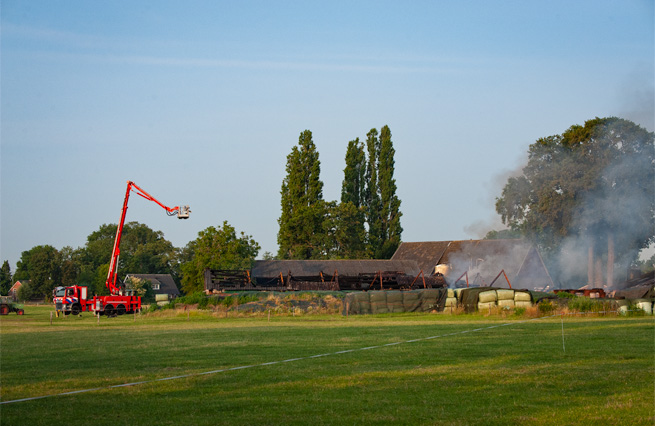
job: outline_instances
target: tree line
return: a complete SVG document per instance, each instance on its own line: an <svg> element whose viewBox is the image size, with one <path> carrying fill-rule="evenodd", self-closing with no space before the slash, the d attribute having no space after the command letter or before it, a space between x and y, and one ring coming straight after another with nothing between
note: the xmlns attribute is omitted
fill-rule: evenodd
<svg viewBox="0 0 655 426"><path fill-rule="evenodd" d="M565 277L572 265L578 268L566 278L575 282L599 281L599 276L609 280L627 265L639 266L644 270L652 270L654 260L639 263L638 252L655 241L655 135L629 120L611 117L590 119L582 125L573 125L561 134L540 138L528 147L528 163L517 175L509 178L495 204L495 209L509 229L489 231L487 238L526 238L540 248L555 279ZM324 200L319 157L310 129L303 131L287 158L286 173L281 186L281 213L279 220L277 259L389 259L400 243L402 234L400 201L396 194L394 150L390 128L384 125L379 131L374 128L367 133L365 142L355 138L347 143L340 202ZM137 222L128 222L124 228L118 270L133 274L169 273L184 293L203 290L203 269L248 269L258 254L261 246L250 236L236 231L228 222L207 228L183 248L176 248L157 231ZM40 245L22 253L13 275L6 260L0 269L0 294L5 294L15 280L30 280L25 297L48 297L55 285L88 285L92 294L106 294L105 283L117 224L105 224L89 235L83 247L57 249L48 245ZM263 258L275 258L271 253L265 253Z"/></svg>
<svg viewBox="0 0 655 426"><path fill-rule="evenodd" d="M390 129L386 124L379 132L374 128L369 131L365 143L356 138L348 143L345 158L345 163L340 202L323 200L323 183L320 178L320 162L318 153L309 130L301 132L298 143L287 157L286 174L281 187L281 214L279 223L277 259L387 259L391 257L400 243L402 235L400 201L396 193L394 149Z"/></svg>
<svg viewBox="0 0 655 426"><path fill-rule="evenodd" d="M379 133L373 128L367 136L366 146L357 139L348 143L341 202L323 200L319 158L310 130L305 130L287 158L287 175L283 181L281 194L282 212L278 237L280 259L369 258L389 258L400 242L400 202L395 194L394 151L388 126L384 126ZM119 277L128 274L170 274L182 292L187 293L203 290L204 269L250 269L261 247L249 234L239 233L226 221L220 226L211 226L199 232L197 238L182 248L177 248L159 231L153 230L146 225L134 221L124 224L118 263ZM0 269L0 294L6 294L14 281L29 280L29 284L21 287L21 300L49 297L56 286L87 285L91 294L108 294L105 284L117 228L117 224L104 224L87 237L85 245L79 248L65 247L58 249L49 245L40 245L23 252L13 275L6 260Z"/></svg>

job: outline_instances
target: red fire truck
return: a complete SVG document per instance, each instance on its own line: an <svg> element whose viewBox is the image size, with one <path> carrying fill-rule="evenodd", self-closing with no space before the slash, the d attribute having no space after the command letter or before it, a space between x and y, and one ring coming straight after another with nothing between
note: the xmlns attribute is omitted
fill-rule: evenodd
<svg viewBox="0 0 655 426"><path fill-rule="evenodd" d="M111 294L107 296L94 296L91 300L86 286L75 285L67 287L56 287L53 293L53 300L57 313L78 315L82 312L88 311L109 316L120 315L137 311L141 308L141 297L133 295L130 289L126 289L117 282L117 276L118 260L120 252L120 243L130 194L132 191L144 198L155 203L164 208L169 216L176 216L180 219L188 219L191 212L189 206L183 206L167 207L131 181L128 181L120 220L115 239L108 274L105 284Z"/></svg>

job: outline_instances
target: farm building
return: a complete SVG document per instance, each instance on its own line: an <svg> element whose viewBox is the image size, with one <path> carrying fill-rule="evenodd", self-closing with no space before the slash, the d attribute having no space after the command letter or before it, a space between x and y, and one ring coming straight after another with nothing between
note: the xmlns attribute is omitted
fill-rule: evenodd
<svg viewBox="0 0 655 426"><path fill-rule="evenodd" d="M392 257L392 261L410 260L415 261L420 269L426 274L443 274L448 282L452 285L457 281L462 280L457 285L466 285L467 280L471 285L487 286L492 284L495 279L495 287L507 282L500 272L504 271L513 288L541 289L553 288L553 282L536 247L520 239L498 239L491 240L436 241L428 242L412 242L402 243Z"/></svg>
<svg viewBox="0 0 655 426"><path fill-rule="evenodd" d="M442 280L420 275L420 269L414 260L409 260L259 260L254 262L253 268L248 274L238 271L226 271L206 270L205 275L205 290L209 292L216 290L232 288L257 288L287 290L350 290L385 289L429 287L442 287L446 283Z"/></svg>
<svg viewBox="0 0 655 426"><path fill-rule="evenodd" d="M150 281L153 291L157 295L167 294L171 298L179 297L180 293L171 275L169 274L128 274L125 279L127 282L127 279L133 277Z"/></svg>
<svg viewBox="0 0 655 426"><path fill-rule="evenodd" d="M17 280L8 291L8 295L12 300L17 301L18 301L18 292L21 286L28 284L29 284L30 280Z"/></svg>

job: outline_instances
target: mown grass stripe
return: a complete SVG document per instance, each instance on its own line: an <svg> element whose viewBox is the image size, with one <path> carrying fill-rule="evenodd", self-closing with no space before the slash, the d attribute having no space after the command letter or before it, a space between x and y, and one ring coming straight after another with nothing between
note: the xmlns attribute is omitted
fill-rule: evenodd
<svg viewBox="0 0 655 426"><path fill-rule="evenodd" d="M20 399L5 401L0 401L0 405L8 404L74 394L83 393L115 388L135 386L142 384L153 383L197 376L213 374L250 368L254 367L258 367L322 357L380 348L394 346L407 343L411 343L446 337L487 330L503 326L515 325L561 316L559 314L535 318L526 320L479 328L457 332L398 342L394 342L381 345L372 346L304 357L288 359L281 361L275 361L252 365L235 367L215 370L204 372L187 374L136 382L79 390Z"/></svg>

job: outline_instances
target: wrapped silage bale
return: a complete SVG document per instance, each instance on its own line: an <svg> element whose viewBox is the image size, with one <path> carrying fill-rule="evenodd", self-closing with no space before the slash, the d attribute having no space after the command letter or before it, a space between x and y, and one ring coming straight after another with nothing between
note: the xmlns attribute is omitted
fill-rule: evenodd
<svg viewBox="0 0 655 426"><path fill-rule="evenodd" d="M515 300L514 304L515 306L515 308L528 308L533 306L533 305L531 301Z"/></svg>
<svg viewBox="0 0 655 426"><path fill-rule="evenodd" d="M156 294L155 297L155 301L158 302L169 301L169 295L167 294Z"/></svg>
<svg viewBox="0 0 655 426"><path fill-rule="evenodd" d="M497 306L495 301L490 301L492 302L479 302L477 306L478 306L478 310L481 311L488 310L496 307Z"/></svg>
<svg viewBox="0 0 655 426"><path fill-rule="evenodd" d="M626 315L627 314L629 309L630 301L626 299L620 299L615 301L617 308L618 313L622 315Z"/></svg>
<svg viewBox="0 0 655 426"><path fill-rule="evenodd" d="M514 298L515 302L521 301L524 302L531 302L532 300L531 295L529 291L515 291L514 294Z"/></svg>
<svg viewBox="0 0 655 426"><path fill-rule="evenodd" d="M637 308L643 310L646 314L647 315L652 315L653 313L652 302L648 299L635 299L634 302Z"/></svg>
<svg viewBox="0 0 655 426"><path fill-rule="evenodd" d="M461 296L464 289L462 288L456 288L458 289L454 289L454 293L456 298L457 298L458 302L460 302L462 301L462 297Z"/></svg>
<svg viewBox="0 0 655 426"><path fill-rule="evenodd" d="M456 308L457 306L457 298L455 297L448 297L446 298L445 307L448 308Z"/></svg>
<svg viewBox="0 0 655 426"><path fill-rule="evenodd" d="M374 314L388 313L387 302L387 295L385 291L373 291L369 292L369 296L371 308L371 313Z"/></svg>
<svg viewBox="0 0 655 426"><path fill-rule="evenodd" d="M166 301L158 301L155 303L159 306L165 306L169 304L170 303L167 299Z"/></svg>
<svg viewBox="0 0 655 426"><path fill-rule="evenodd" d="M497 299L498 301L505 300L510 300L514 301L515 294L514 290L510 289L499 289L497 290L496 291L497 295Z"/></svg>
<svg viewBox="0 0 655 426"><path fill-rule="evenodd" d="M489 290L479 293L479 296L478 303L485 303L494 302L494 305L497 300L497 295L496 290Z"/></svg>
<svg viewBox="0 0 655 426"><path fill-rule="evenodd" d="M388 312L393 313L397 313L404 312L403 301L403 295L401 291L387 291L387 306Z"/></svg>
<svg viewBox="0 0 655 426"><path fill-rule="evenodd" d="M499 299L497 303L499 307L515 308L515 302L513 298L511 299Z"/></svg>
<svg viewBox="0 0 655 426"><path fill-rule="evenodd" d="M368 292L357 292L355 299L358 305L359 313L364 314L371 314L371 306L370 297Z"/></svg>
<svg viewBox="0 0 655 426"><path fill-rule="evenodd" d="M447 298L454 298L456 297L454 289L448 288L447 291Z"/></svg>
<svg viewBox="0 0 655 426"><path fill-rule="evenodd" d="M405 312L415 312L419 307L421 303L420 299L420 295L419 291L407 291L403 292L403 307Z"/></svg>
<svg viewBox="0 0 655 426"><path fill-rule="evenodd" d="M425 289L421 291L421 311L427 312L438 308L437 304L439 297L439 289Z"/></svg>

